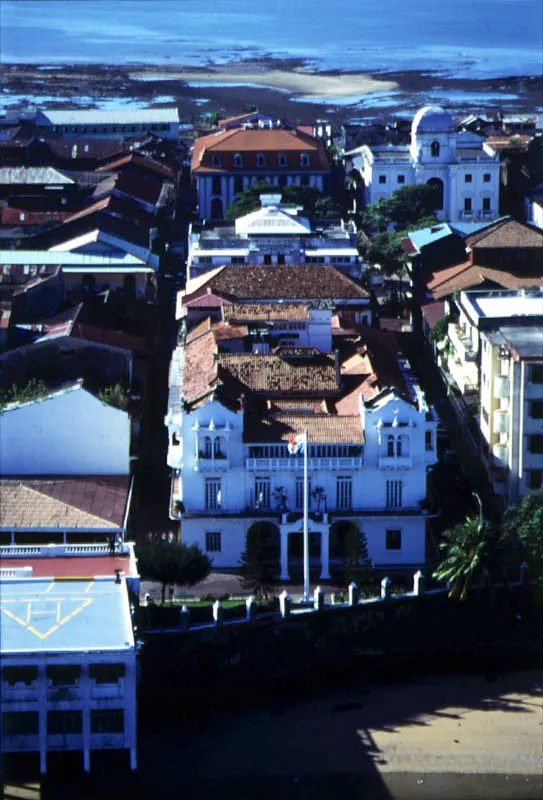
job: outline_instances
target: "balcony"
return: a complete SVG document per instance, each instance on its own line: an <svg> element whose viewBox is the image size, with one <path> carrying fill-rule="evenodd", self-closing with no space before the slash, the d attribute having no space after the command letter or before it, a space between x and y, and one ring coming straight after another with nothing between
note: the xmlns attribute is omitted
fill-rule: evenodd
<svg viewBox="0 0 543 800"><path fill-rule="evenodd" d="M493 416L493 421L494 433L499 434L503 433L507 433L509 429L509 416L507 412L500 410L495 410Z"/></svg>
<svg viewBox="0 0 543 800"><path fill-rule="evenodd" d="M499 375L494 377L494 399L504 399L509 398L510 394L510 381L509 376Z"/></svg>
<svg viewBox="0 0 543 800"><path fill-rule="evenodd" d="M402 470L411 469L413 465L413 459L409 456L380 456L378 462L379 469Z"/></svg>
<svg viewBox="0 0 543 800"><path fill-rule="evenodd" d="M304 459L301 457L291 457L287 458L246 458L246 469L249 471L264 471L268 472L279 471L303 471L304 465ZM363 468L363 457L323 457L321 458L308 458L308 469L313 470L358 470Z"/></svg>
<svg viewBox="0 0 543 800"><path fill-rule="evenodd" d="M124 698L125 693L124 688L124 678L114 683L98 683L94 680L91 679L90 684L90 695L91 699Z"/></svg>
<svg viewBox="0 0 543 800"><path fill-rule="evenodd" d="M2 689L1 693L3 702L11 702L36 701L38 698L38 689L37 680L30 683L18 682L13 684L6 681L2 683Z"/></svg>
<svg viewBox="0 0 543 800"><path fill-rule="evenodd" d="M453 380L462 394L472 391L478 390L478 378L477 363L466 361L462 362L460 358L450 356L447 361L447 368Z"/></svg>
<svg viewBox="0 0 543 800"><path fill-rule="evenodd" d="M502 443L493 445L492 451L495 465L502 468L507 468L508 464L508 446Z"/></svg>
<svg viewBox="0 0 543 800"><path fill-rule="evenodd" d="M448 325L448 336L455 349L458 356L461 360L468 361L477 361L477 354L473 348L472 342L471 338L462 331L461 327L454 323Z"/></svg>
<svg viewBox="0 0 543 800"><path fill-rule="evenodd" d="M196 461L194 468L194 471L200 472L211 471L226 471L230 469L229 458L217 456L210 458L199 456Z"/></svg>

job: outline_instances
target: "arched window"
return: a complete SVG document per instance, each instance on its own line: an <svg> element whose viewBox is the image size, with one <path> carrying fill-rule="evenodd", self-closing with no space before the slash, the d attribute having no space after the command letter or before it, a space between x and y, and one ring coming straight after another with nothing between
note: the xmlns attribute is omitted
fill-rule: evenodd
<svg viewBox="0 0 543 800"><path fill-rule="evenodd" d="M214 441L214 457L220 459L224 459L226 456L225 441L223 437L216 437Z"/></svg>
<svg viewBox="0 0 543 800"><path fill-rule="evenodd" d="M302 153L300 156L300 166L304 167L308 167L309 165L309 154L307 153Z"/></svg>
<svg viewBox="0 0 543 800"><path fill-rule="evenodd" d="M440 151L440 143L437 141L433 141L430 146L430 152L432 157L439 157Z"/></svg>
<svg viewBox="0 0 543 800"><path fill-rule="evenodd" d="M263 153L259 153L258 155L257 153L256 163L257 167L265 167L266 165L266 157Z"/></svg>
<svg viewBox="0 0 543 800"><path fill-rule="evenodd" d="M277 158L278 160L278 166L281 167L286 167L287 165L287 159L285 154L283 153L279 153Z"/></svg>
<svg viewBox="0 0 543 800"><path fill-rule="evenodd" d="M234 167L240 168L243 167L243 160L242 155L238 153L234 155Z"/></svg>
<svg viewBox="0 0 543 800"><path fill-rule="evenodd" d="M210 437L206 436L204 440L204 456L207 460L212 458L212 441Z"/></svg>
<svg viewBox="0 0 543 800"><path fill-rule="evenodd" d="M217 154L212 154L212 167L219 168L221 167L221 156Z"/></svg>
<svg viewBox="0 0 543 800"><path fill-rule="evenodd" d="M398 457L403 456L409 456L409 440L407 436L402 435L398 437L396 445L396 453Z"/></svg>
<svg viewBox="0 0 543 800"><path fill-rule="evenodd" d="M389 435L387 438L387 456L389 457L393 457L394 455L394 444L395 440L393 435Z"/></svg>
<svg viewBox="0 0 543 800"><path fill-rule="evenodd" d="M444 201L444 185L442 180L438 178L430 178L427 183L430 186L434 187L436 191L435 198L435 206L436 210L442 210Z"/></svg>

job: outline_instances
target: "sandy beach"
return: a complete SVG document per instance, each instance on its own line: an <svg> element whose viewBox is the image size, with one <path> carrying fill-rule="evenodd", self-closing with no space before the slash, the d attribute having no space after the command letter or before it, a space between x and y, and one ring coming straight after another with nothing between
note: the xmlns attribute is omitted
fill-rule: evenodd
<svg viewBox="0 0 543 800"><path fill-rule="evenodd" d="M462 79L418 71L387 73L316 71L301 59L264 58L230 62L226 64L190 68L174 63L158 66L135 64L118 65L74 64L3 64L0 68L4 87L0 102L6 106L34 104L49 108L70 107L116 109L135 104L141 107L177 104L183 121L194 122L203 114L218 112L222 117L241 113L246 106L256 106L267 113L305 124L324 117L337 124L354 117L390 118L396 113L411 117L417 109L429 103L439 103L459 115L500 107L506 111L531 112L541 104L542 77L521 77L474 79Z"/></svg>

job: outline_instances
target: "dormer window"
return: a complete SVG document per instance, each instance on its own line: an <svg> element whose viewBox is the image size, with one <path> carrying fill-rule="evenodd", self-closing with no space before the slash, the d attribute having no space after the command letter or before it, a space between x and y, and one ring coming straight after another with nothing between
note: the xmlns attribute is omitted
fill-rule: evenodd
<svg viewBox="0 0 543 800"><path fill-rule="evenodd" d="M234 162L234 167L239 168L243 167L243 160L242 155L238 153L234 155L234 159L233 164Z"/></svg>
<svg viewBox="0 0 543 800"><path fill-rule="evenodd" d="M432 157L439 157L440 151L440 143L437 141L433 141L430 146L430 152Z"/></svg>
<svg viewBox="0 0 543 800"><path fill-rule="evenodd" d="M212 167L216 168L220 168L221 166L221 156L217 154L212 154Z"/></svg>
<svg viewBox="0 0 543 800"><path fill-rule="evenodd" d="M256 159L256 166L259 167L265 167L266 165L266 156L262 153L258 153Z"/></svg>
<svg viewBox="0 0 543 800"><path fill-rule="evenodd" d="M280 153L279 155L278 153L278 166L281 167L286 167L287 165L287 159L285 154L284 153Z"/></svg>
<svg viewBox="0 0 543 800"><path fill-rule="evenodd" d="M308 167L310 162L309 161L309 154L303 152L300 156L300 166L304 167Z"/></svg>

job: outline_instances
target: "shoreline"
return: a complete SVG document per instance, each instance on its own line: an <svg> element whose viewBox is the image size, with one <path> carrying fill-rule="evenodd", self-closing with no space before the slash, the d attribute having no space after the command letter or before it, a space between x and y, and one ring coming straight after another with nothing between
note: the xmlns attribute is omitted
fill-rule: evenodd
<svg viewBox="0 0 543 800"><path fill-rule="evenodd" d="M220 65L189 67L180 64L154 65L137 62L122 65L70 64L2 64L4 108L10 109L13 99L24 105L44 105L50 107L121 107L132 102L145 105L179 105L182 119L195 119L203 114L217 112L227 116L242 112L245 105L255 105L271 114L306 123L323 116L338 124L352 117L383 118L395 115L411 116L421 106L434 103L446 106L454 113L490 111L498 107L509 113L534 113L543 106L543 79L539 76L514 76L486 79L466 79L452 78L435 71L372 72L328 70L318 71L302 58L279 59L241 59Z"/></svg>

